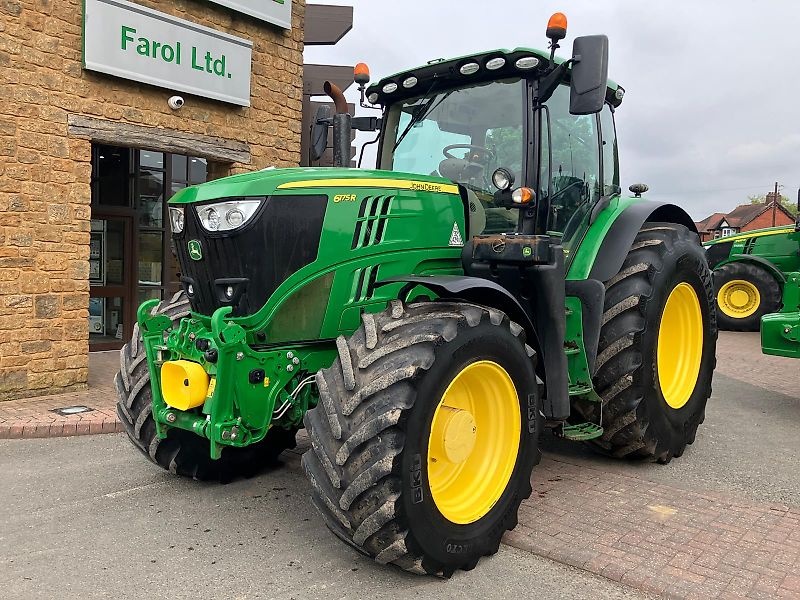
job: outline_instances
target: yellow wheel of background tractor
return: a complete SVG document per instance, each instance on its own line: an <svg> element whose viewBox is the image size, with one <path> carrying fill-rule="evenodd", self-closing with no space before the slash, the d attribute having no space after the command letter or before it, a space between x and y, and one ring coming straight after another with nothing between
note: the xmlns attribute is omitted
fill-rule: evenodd
<svg viewBox="0 0 800 600"><path fill-rule="evenodd" d="M780 308L782 290L778 281L763 267L754 263L743 261L737 261L722 265L714 270L713 279L716 291L717 316L720 329L743 331L759 331L761 318L765 314L775 312Z"/></svg>
<svg viewBox="0 0 800 600"><path fill-rule="evenodd" d="M731 318L738 319L749 317L757 311L761 303L761 297L757 287L753 284L747 281L738 279L729 281L720 288L717 294L717 303L720 311L725 315Z"/></svg>

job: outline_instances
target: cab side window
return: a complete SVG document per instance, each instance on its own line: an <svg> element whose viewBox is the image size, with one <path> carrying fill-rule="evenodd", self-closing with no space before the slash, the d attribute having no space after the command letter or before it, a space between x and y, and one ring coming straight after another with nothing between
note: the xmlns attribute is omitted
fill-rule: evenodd
<svg viewBox="0 0 800 600"><path fill-rule="evenodd" d="M561 232L574 229L569 223L578 224L588 209L601 195L599 141L599 134L596 115L572 115L569 111L569 86L561 85L547 102L549 113L550 156L548 156L547 147L543 145L542 176L543 188L549 181L551 210L550 221L551 230ZM549 192L545 188L540 192L545 195ZM547 143L547 129L543 143Z"/></svg>
<svg viewBox="0 0 800 600"><path fill-rule="evenodd" d="M602 137L603 159L603 195L609 196L619 194L621 190L620 185L619 165L617 141L613 114L609 105L605 105L600 115L600 120Z"/></svg>

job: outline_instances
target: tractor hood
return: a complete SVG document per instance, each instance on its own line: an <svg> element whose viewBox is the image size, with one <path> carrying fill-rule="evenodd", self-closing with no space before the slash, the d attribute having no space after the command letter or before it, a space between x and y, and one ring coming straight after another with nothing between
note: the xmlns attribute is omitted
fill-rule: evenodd
<svg viewBox="0 0 800 600"><path fill-rule="evenodd" d="M253 316L264 308L278 288L298 273L295 285L307 277L329 270L359 253L381 252L393 242L395 249L444 247L460 256L460 243L452 242L454 230L464 231L464 213L458 187L451 181L436 177L376 170L320 168L267 169L233 176L181 190L170 202L172 240L180 267L180 279L195 313L209 317L222 307L230 307L232 318ZM303 312L306 318L313 314L319 317L314 323L317 329L309 334L309 339L316 338L325 304ZM430 213L421 217L419 198L434 198L429 205ZM328 291L317 291L315 296L326 300ZM412 227L404 227L413 217L418 223ZM383 247L384 236L394 235ZM330 277L322 282L330 285Z"/></svg>
<svg viewBox="0 0 800 600"><path fill-rule="evenodd" d="M342 168L287 168L285 169L269 169L232 176L187 188L178 192L169 202L174 205L201 202L231 197L266 196L277 194L307 193L311 191L326 193L325 189L336 188L341 189L365 187L376 187L457 193L457 188L452 181L437 177L391 171Z"/></svg>

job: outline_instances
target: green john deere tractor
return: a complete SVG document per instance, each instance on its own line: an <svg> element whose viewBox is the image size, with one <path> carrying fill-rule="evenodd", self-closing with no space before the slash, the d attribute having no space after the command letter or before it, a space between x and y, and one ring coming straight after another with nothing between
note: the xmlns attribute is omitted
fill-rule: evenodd
<svg viewBox="0 0 800 600"><path fill-rule="evenodd" d="M295 433L305 425L311 444L302 461L315 504L329 528L344 541L378 561L413 572L448 576L497 551L502 534L516 525L519 505L531 492L530 473L540 456L538 441L543 426L568 439L587 442L608 455L669 462L694 441L711 389L717 335L711 274L691 218L677 206L655 202L620 195L614 115L624 90L607 79L608 38L593 35L575 39L571 60L555 59L557 44L566 34L566 18L557 13L548 26L551 50L497 50L427 64L384 79L363 91L371 106L382 106L382 118L351 118L340 90L329 88L339 112L331 118L338 168L268 170L235 176L184 189L170 200L169 210L184 292L166 302L148 301L139 308L137 332L121 353L118 412L131 440L152 462L183 476L216 480L251 474L295 442ZM380 127L377 170L348 169L350 129Z"/></svg>
<svg viewBox="0 0 800 600"><path fill-rule="evenodd" d="M712 269L716 295L718 322L720 329L742 331L758 331L763 316L778 311L786 282L792 273L800 270L800 227L784 226L757 230L718 239L704 243L709 264ZM800 193L797 206L800 210Z"/></svg>

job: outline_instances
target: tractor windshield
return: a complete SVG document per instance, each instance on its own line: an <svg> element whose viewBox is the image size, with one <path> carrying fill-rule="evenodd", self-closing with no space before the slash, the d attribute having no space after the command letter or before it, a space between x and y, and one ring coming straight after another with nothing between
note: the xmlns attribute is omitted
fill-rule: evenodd
<svg viewBox="0 0 800 600"><path fill-rule="evenodd" d="M379 168L390 170L440 176L461 184L473 191L485 202L490 202L495 189L490 176L497 167L504 167L514 174L516 181L521 181L524 161L523 131L525 82L519 77L474 85L469 87L434 91L398 102L390 107L386 116L386 126Z"/></svg>

